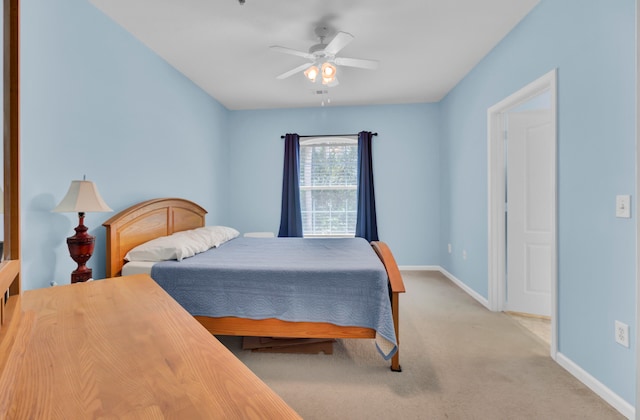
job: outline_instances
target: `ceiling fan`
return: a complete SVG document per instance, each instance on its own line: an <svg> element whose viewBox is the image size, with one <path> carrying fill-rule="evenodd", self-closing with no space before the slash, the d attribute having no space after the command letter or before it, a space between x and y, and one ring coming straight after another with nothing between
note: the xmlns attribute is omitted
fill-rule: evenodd
<svg viewBox="0 0 640 420"><path fill-rule="evenodd" d="M301 51L281 46L271 46L270 48L274 51L306 58L309 62L294 68L276 77L278 79L284 79L302 71L311 82L315 82L319 79L325 85L330 87L338 84L338 80L336 76L337 70L336 66L352 67L373 70L377 68L378 64L377 60L362 59L343 57L336 57L337 53L341 50L353 40L354 36L346 32L338 32L329 43L324 43L329 31L327 26L319 26L315 31L321 42L310 47L308 52Z"/></svg>

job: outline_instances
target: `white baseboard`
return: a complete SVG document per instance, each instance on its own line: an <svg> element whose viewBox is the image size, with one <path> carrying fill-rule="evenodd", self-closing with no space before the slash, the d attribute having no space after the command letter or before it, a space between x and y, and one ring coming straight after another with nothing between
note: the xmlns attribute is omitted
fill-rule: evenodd
<svg viewBox="0 0 640 420"><path fill-rule="evenodd" d="M439 271L459 287L485 307L490 310L488 299L485 298L472 289L463 282L454 276L445 269L439 266Z"/></svg>
<svg viewBox="0 0 640 420"><path fill-rule="evenodd" d="M406 266L399 266L400 271L441 271L441 267L439 266L428 265L414 266L410 266L404 265Z"/></svg>
<svg viewBox="0 0 640 420"><path fill-rule="evenodd" d="M630 404L587 372L567 357L560 352L556 353L555 361L562 367L575 377L628 419L635 419L636 408ZM442 267L435 268L489 310L489 305L488 300L473 290Z"/></svg>
<svg viewBox="0 0 640 420"><path fill-rule="evenodd" d="M629 419L635 419L635 408L610 389L596 379L560 352L557 352L556 362L579 380L623 415Z"/></svg>
<svg viewBox="0 0 640 420"><path fill-rule="evenodd" d="M488 309L489 309L489 305L488 300L476 292L464 283L458 279L450 273L445 269L440 266L434 265L427 265L425 266L399 266L400 271L438 271L444 275L455 284L462 289L471 296Z"/></svg>

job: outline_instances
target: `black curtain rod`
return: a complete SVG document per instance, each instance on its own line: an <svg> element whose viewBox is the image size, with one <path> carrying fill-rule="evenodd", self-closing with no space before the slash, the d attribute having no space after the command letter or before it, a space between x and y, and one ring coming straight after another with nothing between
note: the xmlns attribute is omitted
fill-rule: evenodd
<svg viewBox="0 0 640 420"><path fill-rule="evenodd" d="M355 134L344 134L324 135L299 135L299 138L318 137L339 137L356 136L359 134L357 133ZM371 136L376 136L379 134L376 132L371 134L373 135ZM281 136L281 140L285 138L285 136Z"/></svg>

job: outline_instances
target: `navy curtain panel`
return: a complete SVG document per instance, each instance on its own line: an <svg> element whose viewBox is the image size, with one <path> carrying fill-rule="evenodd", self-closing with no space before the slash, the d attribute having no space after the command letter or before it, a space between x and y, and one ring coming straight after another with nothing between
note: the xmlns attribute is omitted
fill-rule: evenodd
<svg viewBox="0 0 640 420"><path fill-rule="evenodd" d="M372 155L371 148L373 136L371 132L363 131L358 134L358 158L357 169L358 173L357 202L357 215L355 236L364 238L370 241L379 241L378 235L376 215L373 173L372 166Z"/></svg>
<svg viewBox="0 0 640 420"><path fill-rule="evenodd" d="M303 237L299 184L299 138L298 134L286 134L284 142L285 146L282 195L281 216L281 220L278 237Z"/></svg>

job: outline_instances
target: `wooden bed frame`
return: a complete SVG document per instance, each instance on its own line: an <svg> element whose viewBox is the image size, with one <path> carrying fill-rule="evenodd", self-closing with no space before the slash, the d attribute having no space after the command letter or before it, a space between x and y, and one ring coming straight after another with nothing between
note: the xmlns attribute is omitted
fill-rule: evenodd
<svg viewBox="0 0 640 420"><path fill-rule="evenodd" d="M129 207L103 223L106 228L106 277L120 276L127 252L136 246L155 238L176 232L205 226L206 209L190 201L178 198L160 198L146 201ZM274 319L256 320L233 317L216 318L200 316L194 317L210 332L215 335L315 338L375 338L375 330L361 327L343 327L327 323L305 322L290 322ZM393 318L398 346L398 350L391 360L391 370L400 372L399 353L399 294L405 292L403 281L393 254L384 242L376 241L370 244L383 263L388 274Z"/></svg>

